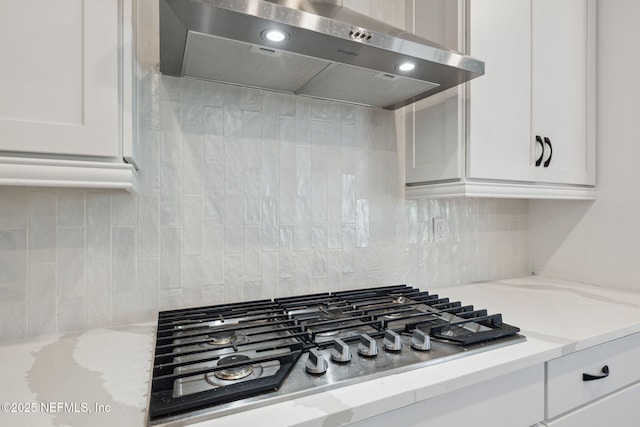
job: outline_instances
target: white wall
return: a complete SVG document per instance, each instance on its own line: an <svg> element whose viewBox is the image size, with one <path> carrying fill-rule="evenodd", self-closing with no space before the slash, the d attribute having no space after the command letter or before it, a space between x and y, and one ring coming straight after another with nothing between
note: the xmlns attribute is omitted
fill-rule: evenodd
<svg viewBox="0 0 640 427"><path fill-rule="evenodd" d="M538 201L530 203L530 250L533 257L535 272L589 283L640 289L640 193L637 176L640 165L640 57L640 27L638 23L640 3L636 0L598 1L597 153L598 199L594 202L574 202Z"/></svg>

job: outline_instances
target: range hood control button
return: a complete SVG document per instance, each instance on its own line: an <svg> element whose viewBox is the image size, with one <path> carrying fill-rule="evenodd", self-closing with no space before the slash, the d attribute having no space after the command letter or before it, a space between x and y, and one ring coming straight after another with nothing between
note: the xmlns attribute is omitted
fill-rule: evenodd
<svg viewBox="0 0 640 427"><path fill-rule="evenodd" d="M363 356L370 357L377 356L378 352L377 343L373 338L366 334L362 334L360 338L360 342L358 345L358 350L359 354Z"/></svg>
<svg viewBox="0 0 640 427"><path fill-rule="evenodd" d="M332 351L331 356L332 360L342 363L349 362L351 359L351 352L349 346L345 342L340 339L336 339L334 342L334 347Z"/></svg>
<svg viewBox="0 0 640 427"><path fill-rule="evenodd" d="M413 331L411 342L411 347L417 350L422 351L427 351L431 349L430 336L421 330L416 328Z"/></svg>
<svg viewBox="0 0 640 427"><path fill-rule="evenodd" d="M319 350L314 348L309 351L309 356L305 366L306 371L311 374L320 375L324 374L327 370L328 364L327 360L320 354Z"/></svg>
<svg viewBox="0 0 640 427"><path fill-rule="evenodd" d="M390 351L396 352L402 350L402 344L400 335L395 332L391 330L386 330L383 342L385 350Z"/></svg>

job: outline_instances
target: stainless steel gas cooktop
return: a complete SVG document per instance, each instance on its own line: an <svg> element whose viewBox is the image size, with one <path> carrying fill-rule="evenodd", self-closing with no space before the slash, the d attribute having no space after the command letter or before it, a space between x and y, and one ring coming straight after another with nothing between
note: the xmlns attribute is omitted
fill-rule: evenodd
<svg viewBox="0 0 640 427"><path fill-rule="evenodd" d="M524 340L518 328L504 323L500 314L494 314L404 285L392 286L166 311L159 314L148 419L149 425L183 425L387 375L411 370Z"/></svg>

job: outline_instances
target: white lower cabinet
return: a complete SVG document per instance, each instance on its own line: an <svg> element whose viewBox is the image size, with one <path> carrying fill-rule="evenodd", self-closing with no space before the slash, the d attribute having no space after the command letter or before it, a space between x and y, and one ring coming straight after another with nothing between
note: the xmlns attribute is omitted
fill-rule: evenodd
<svg viewBox="0 0 640 427"><path fill-rule="evenodd" d="M545 425L557 427L580 426L592 427L609 426L637 426L640 421L640 383L640 334L635 334L546 362L546 398Z"/></svg>
<svg viewBox="0 0 640 427"><path fill-rule="evenodd" d="M543 365L537 365L466 387L348 425L358 427L387 427L392 426L415 427L421 426L436 427L445 427L469 425L484 427L598 427L606 426L635 427L640 424L640 332L550 360Z"/></svg>
<svg viewBox="0 0 640 427"><path fill-rule="evenodd" d="M361 427L417 426L444 427L471 425L478 427L526 427L534 425L544 418L544 365L537 365L429 399L374 417L357 422L349 425Z"/></svg>
<svg viewBox="0 0 640 427"><path fill-rule="evenodd" d="M627 427L637 427L640 422L640 384L637 383L630 386L586 406L580 408L554 420L543 423L544 426L553 427L599 427L604 426Z"/></svg>

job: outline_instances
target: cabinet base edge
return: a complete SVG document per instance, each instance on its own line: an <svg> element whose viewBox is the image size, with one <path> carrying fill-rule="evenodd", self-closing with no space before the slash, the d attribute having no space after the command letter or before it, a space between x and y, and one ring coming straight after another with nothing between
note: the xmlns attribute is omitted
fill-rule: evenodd
<svg viewBox="0 0 640 427"><path fill-rule="evenodd" d="M501 182L460 181L462 182L446 182L405 187L405 197L410 199L417 198L460 198L464 197L475 198L505 198L583 200L594 200L598 197L596 187L565 186L557 185L534 184Z"/></svg>
<svg viewBox="0 0 640 427"><path fill-rule="evenodd" d="M62 160L21 159L0 157L0 185L7 186L61 187L93 188L104 189L122 189L131 192L136 192L138 178L133 166L125 163L116 163Z"/></svg>

